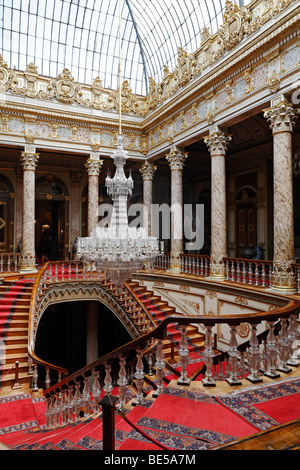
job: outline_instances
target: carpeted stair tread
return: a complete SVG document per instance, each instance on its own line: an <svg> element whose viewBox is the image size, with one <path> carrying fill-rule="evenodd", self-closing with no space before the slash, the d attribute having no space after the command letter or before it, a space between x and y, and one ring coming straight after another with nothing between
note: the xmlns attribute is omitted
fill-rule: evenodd
<svg viewBox="0 0 300 470"><path fill-rule="evenodd" d="M177 439L178 445L183 446L184 440L186 449L188 439L201 438L201 432L215 434L215 438L210 440L211 444L218 441L222 435L221 444L225 438L225 442L255 433L257 429L249 424L220 405L211 396L201 393L193 391L184 391L167 387L148 410L137 424L147 428L157 430L165 429L170 433L174 435L178 435L180 426L186 433ZM198 444L203 448L203 441ZM190 442L191 446L197 444L194 442Z"/></svg>

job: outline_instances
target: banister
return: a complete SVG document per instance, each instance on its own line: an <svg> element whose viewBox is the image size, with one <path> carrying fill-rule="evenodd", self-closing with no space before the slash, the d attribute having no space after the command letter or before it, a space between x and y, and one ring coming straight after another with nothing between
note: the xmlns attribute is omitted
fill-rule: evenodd
<svg viewBox="0 0 300 470"><path fill-rule="evenodd" d="M60 367L43 360L36 355L33 349L33 340L34 322L34 318L36 301L36 297L38 286L44 273L48 267L50 262L47 262L41 269L36 277L33 288L30 305L29 323L28 344L28 355L34 362L43 366L47 369L52 369L62 374L68 374L68 369ZM55 264L55 262L51 262L51 263ZM61 263L60 261L56 263Z"/></svg>
<svg viewBox="0 0 300 470"><path fill-rule="evenodd" d="M171 315L166 318L153 330L118 348L72 374L46 390L43 394L49 394L69 382L76 381L77 378L84 377L100 366L107 364L112 360L126 353L136 349L144 349L147 343L151 338L162 339L166 336L167 327L169 323L177 323L180 325L187 325L191 323L201 323L208 327L212 327L217 324L226 323L229 325L237 325L245 320L252 324L257 324L263 321L274 321L280 318L286 318L293 314L297 314L299 310L300 302L291 299L286 306L275 311L257 312L246 314L231 315L213 316L208 315L196 316L189 316L185 317L181 315Z"/></svg>

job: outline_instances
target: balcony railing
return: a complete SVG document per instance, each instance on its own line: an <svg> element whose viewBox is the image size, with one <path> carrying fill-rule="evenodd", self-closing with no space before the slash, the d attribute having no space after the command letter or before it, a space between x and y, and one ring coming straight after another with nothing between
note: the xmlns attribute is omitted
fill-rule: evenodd
<svg viewBox="0 0 300 470"><path fill-rule="evenodd" d="M250 286L256 286L266 288L272 287L272 275L273 261L241 258L237 258L225 257L224 260L226 276L227 280L238 284L242 284ZM190 274L205 277L209 277L210 273L210 256L206 255L188 254L181 254L181 272L185 274ZM166 270L170 267L170 253L165 253L163 257L157 259L155 263L155 268ZM292 263L292 269L293 269L296 282L296 291L300 293L300 263Z"/></svg>
<svg viewBox="0 0 300 470"><path fill-rule="evenodd" d="M21 254L22 253L0 253L0 273L11 273L18 272L19 268L19 262Z"/></svg>

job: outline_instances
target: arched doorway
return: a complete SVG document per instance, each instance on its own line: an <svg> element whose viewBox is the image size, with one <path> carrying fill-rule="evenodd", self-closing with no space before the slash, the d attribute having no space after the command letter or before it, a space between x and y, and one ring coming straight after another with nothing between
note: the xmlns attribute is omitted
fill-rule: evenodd
<svg viewBox="0 0 300 470"><path fill-rule="evenodd" d="M0 174L0 253L10 253L13 251L14 243L14 192L13 187L9 180L4 176Z"/></svg>
<svg viewBox="0 0 300 470"><path fill-rule="evenodd" d="M245 255L247 248L254 248L257 244L257 196L255 188L244 186L237 191L235 199L236 209L236 248L237 250L236 257L249 257Z"/></svg>
<svg viewBox="0 0 300 470"><path fill-rule="evenodd" d="M36 183L35 226L36 254L38 258L45 257L51 261L68 258L69 254L69 232L68 228L69 224L69 199L67 189L63 182L53 176L53 175L49 174L44 177L38 179Z"/></svg>

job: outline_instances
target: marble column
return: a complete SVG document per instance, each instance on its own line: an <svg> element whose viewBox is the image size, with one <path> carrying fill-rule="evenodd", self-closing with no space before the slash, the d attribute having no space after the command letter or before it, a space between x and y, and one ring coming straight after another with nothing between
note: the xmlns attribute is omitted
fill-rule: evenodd
<svg viewBox="0 0 300 470"><path fill-rule="evenodd" d="M152 190L152 185L153 177L157 168L157 167L150 163L151 162L146 161L140 169L140 172L142 176L143 180L143 225L147 230L150 237L152 234L152 203L153 199Z"/></svg>
<svg viewBox="0 0 300 470"><path fill-rule="evenodd" d="M39 157L34 146L30 145L27 145L21 155L21 161L23 168L23 209L22 232L22 249L20 265L20 272L29 272L36 271L35 254L35 173L36 167Z"/></svg>
<svg viewBox="0 0 300 470"><path fill-rule="evenodd" d="M15 238L15 249L17 252L19 245L20 241L22 244L22 231L23 209L23 173L22 168L18 166L15 171L16 177L16 215Z"/></svg>
<svg viewBox="0 0 300 470"><path fill-rule="evenodd" d="M227 254L227 238L226 215L226 180L225 157L228 143L231 139L231 136L225 134L224 130L218 127L211 128L209 135L203 139L210 150L211 162L211 249L210 278L220 280L226 279L225 265L224 258Z"/></svg>
<svg viewBox="0 0 300 470"><path fill-rule="evenodd" d="M81 237L81 186L82 174L78 173L73 173L70 175L71 181L71 189L70 212L71 225L70 230L70 246L69 250L72 254L73 257L75 253L74 250L74 243L77 237Z"/></svg>
<svg viewBox="0 0 300 470"><path fill-rule="evenodd" d="M97 227L98 223L98 217L99 195L99 176L103 161L99 159L99 154L91 154L90 158L86 162L85 166L88 172L88 221L87 219L88 227L88 236L90 236L93 229Z"/></svg>
<svg viewBox="0 0 300 470"><path fill-rule="evenodd" d="M294 292L296 285L295 276L291 265L294 261L294 221L293 198L292 148L292 132L296 115L295 111L285 97L282 96L271 102L271 107L264 111L264 116L268 121L273 134L273 185L274 193L273 197L274 211L274 246L273 259L272 288L279 291Z"/></svg>
<svg viewBox="0 0 300 470"><path fill-rule="evenodd" d="M182 172L184 164L188 154L178 147L174 146L166 157L171 169L171 248L170 267L170 271L178 273L181 272L181 259L180 254L183 253L183 201L182 178Z"/></svg>

